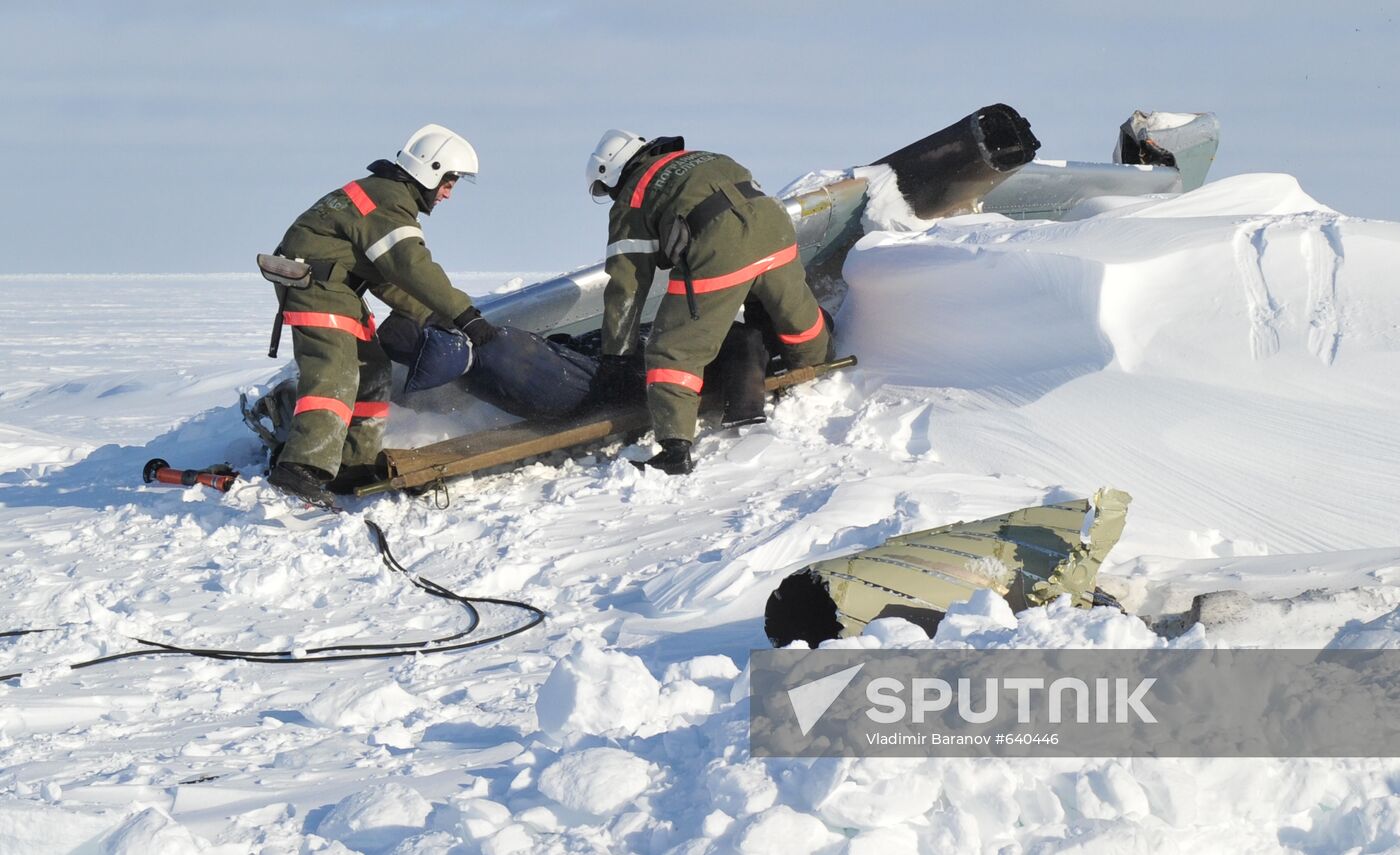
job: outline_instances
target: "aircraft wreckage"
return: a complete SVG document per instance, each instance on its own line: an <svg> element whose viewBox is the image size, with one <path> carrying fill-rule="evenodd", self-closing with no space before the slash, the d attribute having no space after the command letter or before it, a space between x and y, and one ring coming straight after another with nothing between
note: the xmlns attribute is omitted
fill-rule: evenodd
<svg viewBox="0 0 1400 855"><path fill-rule="evenodd" d="M861 167L852 167L816 184L801 180L800 191L781 199L794 223L801 260L818 301L834 315L847 291L840 272L847 253L863 233L867 203L892 181L910 216L922 221L967 213L998 213L1015 219L1058 219L1089 200L1102 197L1177 194L1201 187L1218 145L1219 125L1213 113L1135 113L1120 127L1113 163L1036 160L1040 144L1026 119L1008 105L997 104L975 111L943 129ZM645 406L591 408L583 393L596 366L607 276L602 261L503 295L483 297L477 305L492 323L507 329L510 347L482 349L471 369L453 382L464 394L487 401L524 420L515 425L469 434L415 449L384 449L385 480L357 490L358 495L423 488L490 468L517 463L544 453L641 433L650 425ZM244 410L248 424L272 445L295 392L285 384ZM771 392L855 363L848 357L824 365L771 375L766 385ZM551 388L539 389L540 371L520 370L533 359L559 378ZM667 290L653 286L642 315L649 321ZM408 364L394 349L381 331L389 356Z"/></svg>
<svg viewBox="0 0 1400 855"><path fill-rule="evenodd" d="M862 219L871 180L884 169L892 170L900 193L913 215L924 220L969 213L998 213L1016 219L1057 219L1089 199L1107 196L1131 196L1184 193L1202 185L1217 148L1219 127L1214 114L1136 113L1121 127L1113 164L1034 160L1040 144L1026 120L1010 107L998 103L978 110L937 132L864 166L847 169L844 177L782 201L794 223L801 260L817 297L830 311L838 307L846 289L839 272L847 252L863 234ZM606 275L602 261L499 297L482 299L481 310L492 322L542 333L584 334L600 328ZM646 316L652 316L666 289L653 287Z"/></svg>

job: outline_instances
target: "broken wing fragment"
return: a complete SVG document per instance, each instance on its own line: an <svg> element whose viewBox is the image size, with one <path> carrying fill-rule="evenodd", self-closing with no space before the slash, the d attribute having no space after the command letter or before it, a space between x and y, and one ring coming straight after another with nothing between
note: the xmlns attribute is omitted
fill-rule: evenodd
<svg viewBox="0 0 1400 855"><path fill-rule="evenodd" d="M983 520L965 522L891 538L879 546L852 555L817 562L787 577L769 598L765 612L765 632L776 647L801 639L812 646L831 638L858 635L871 620L900 616L923 627L930 635L949 606L968 599L978 590L989 589L1006 598L1015 611L1042 604L1066 594L1076 606L1087 607L1106 601L1095 593L1098 569L1123 532L1130 495L1106 487L1087 499L1027 508Z"/></svg>

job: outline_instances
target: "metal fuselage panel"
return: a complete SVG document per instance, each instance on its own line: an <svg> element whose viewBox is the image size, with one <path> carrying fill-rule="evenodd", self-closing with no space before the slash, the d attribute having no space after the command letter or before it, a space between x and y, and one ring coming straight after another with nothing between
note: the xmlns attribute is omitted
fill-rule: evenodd
<svg viewBox="0 0 1400 855"><path fill-rule="evenodd" d="M542 334L564 333L572 335L594 331L601 326L604 293L608 280L602 261L504 295L481 298L479 308L492 323L512 326ZM782 202L794 223L802 263L810 264L841 243L837 238L854 229L858 236L867 183L864 179L844 179ZM643 321L651 320L664 294L669 271L659 270L645 304Z"/></svg>
<svg viewBox="0 0 1400 855"><path fill-rule="evenodd" d="M1075 206L1089 199L1106 196L1141 196L1182 192L1181 175L1177 169L1169 167L1037 160L1023 167L984 197L982 212L1003 214L1014 219L1058 219Z"/></svg>

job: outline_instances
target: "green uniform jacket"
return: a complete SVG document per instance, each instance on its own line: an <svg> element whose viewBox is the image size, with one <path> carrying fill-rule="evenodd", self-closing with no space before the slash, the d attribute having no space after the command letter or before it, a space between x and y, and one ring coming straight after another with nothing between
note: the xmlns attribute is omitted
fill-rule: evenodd
<svg viewBox="0 0 1400 855"><path fill-rule="evenodd" d="M721 187L753 180L748 170L725 155L696 150L646 157L628 167L610 212L609 237L605 267L609 280L605 292L605 311L603 325L603 354L626 355L637 352L641 314L657 268L670 266L660 249L660 243L677 217L682 217ZM771 246L736 247L742 253L752 253L755 259L767 251L781 248L784 238L775 233Z"/></svg>
<svg viewBox="0 0 1400 855"><path fill-rule="evenodd" d="M427 249L418 220L421 205L418 190L402 181L370 175L325 195L291 225L278 248L283 257L335 263L322 288L313 286L314 295L298 295L297 304L313 299L318 310L359 318L362 310L356 291L363 286L392 308L423 324L433 313L450 322L473 305L469 296L454 287Z"/></svg>

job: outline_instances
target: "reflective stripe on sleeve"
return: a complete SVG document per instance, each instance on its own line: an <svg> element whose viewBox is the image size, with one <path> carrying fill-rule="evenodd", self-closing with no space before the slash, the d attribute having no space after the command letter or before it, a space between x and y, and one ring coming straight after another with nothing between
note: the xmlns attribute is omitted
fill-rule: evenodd
<svg viewBox="0 0 1400 855"><path fill-rule="evenodd" d="M645 380L648 386L655 383L667 383L681 386L699 394L704 383L701 377L691 373L674 369L666 369L648 369Z"/></svg>
<svg viewBox="0 0 1400 855"><path fill-rule="evenodd" d="M795 334L780 334L778 337L782 343L792 345L801 344L816 338L822 331L824 327L824 316L819 308L816 323L808 329L802 332Z"/></svg>
<svg viewBox="0 0 1400 855"><path fill-rule="evenodd" d="M692 280L694 293L703 293L721 290L743 284L767 272L796 260L798 256L797 244L793 244L784 249L756 261L732 273L716 277ZM685 280L672 279L668 283L668 294L686 294Z"/></svg>
<svg viewBox="0 0 1400 855"><path fill-rule="evenodd" d="M304 412L324 410L329 411L339 417L341 421L348 425L352 416L351 408L341 401L333 398L318 396L306 396L298 399L294 411L294 415L298 415Z"/></svg>
<svg viewBox="0 0 1400 855"><path fill-rule="evenodd" d="M353 418L387 418L389 411L389 404L385 402L357 401L354 406L352 413Z"/></svg>
<svg viewBox="0 0 1400 855"><path fill-rule="evenodd" d="M415 237L422 240L423 234L421 228L413 226L402 226L391 231L370 246L365 251L366 255L371 262L375 261L402 240Z"/></svg>
<svg viewBox="0 0 1400 855"><path fill-rule="evenodd" d="M630 198L630 208L640 208L648 185L659 170L672 160L690 152L683 150L663 156L645 172Z"/></svg>
<svg viewBox="0 0 1400 855"><path fill-rule="evenodd" d="M606 257L610 258L617 255L632 253L653 253L659 249L659 240L627 239L613 242L607 246Z"/></svg>
<svg viewBox="0 0 1400 855"><path fill-rule="evenodd" d="M376 204L356 181L350 181L342 189L346 194L362 216L366 216L377 208Z"/></svg>
<svg viewBox="0 0 1400 855"><path fill-rule="evenodd" d="M328 313L286 311L283 315L284 321L288 326L333 329L348 333L361 341L369 341L373 338L375 328L373 316L369 317L367 325L349 317Z"/></svg>

